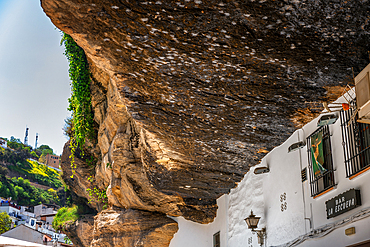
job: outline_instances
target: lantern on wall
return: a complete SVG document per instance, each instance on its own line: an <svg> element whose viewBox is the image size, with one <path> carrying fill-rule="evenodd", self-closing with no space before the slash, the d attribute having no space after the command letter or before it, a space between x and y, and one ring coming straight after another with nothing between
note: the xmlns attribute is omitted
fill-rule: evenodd
<svg viewBox="0 0 370 247"><path fill-rule="evenodd" d="M252 233L257 233L258 241L261 247L264 243L265 238L266 240L266 230L267 229L263 228L260 230L256 230L259 221L261 217L256 217L258 216L254 215L252 210L251 209L251 214L246 218L244 219L248 226L248 229L251 229Z"/></svg>

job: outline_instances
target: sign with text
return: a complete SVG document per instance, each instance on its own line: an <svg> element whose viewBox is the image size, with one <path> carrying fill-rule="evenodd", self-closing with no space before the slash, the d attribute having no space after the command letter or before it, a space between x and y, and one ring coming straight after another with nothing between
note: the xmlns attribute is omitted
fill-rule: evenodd
<svg viewBox="0 0 370 247"><path fill-rule="evenodd" d="M349 211L361 205L361 203L360 190L351 189L347 191L325 202L326 204L327 219L334 217L335 217L341 214Z"/></svg>

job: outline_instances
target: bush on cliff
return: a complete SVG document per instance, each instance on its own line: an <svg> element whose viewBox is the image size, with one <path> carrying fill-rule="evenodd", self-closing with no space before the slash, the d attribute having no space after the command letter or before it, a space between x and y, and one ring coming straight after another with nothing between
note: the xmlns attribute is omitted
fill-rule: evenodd
<svg viewBox="0 0 370 247"><path fill-rule="evenodd" d="M66 225L68 224L72 224L77 220L79 219L78 210L78 206L74 205L73 207L63 207L59 209L52 223L52 226L55 230L59 230L63 231L64 230Z"/></svg>

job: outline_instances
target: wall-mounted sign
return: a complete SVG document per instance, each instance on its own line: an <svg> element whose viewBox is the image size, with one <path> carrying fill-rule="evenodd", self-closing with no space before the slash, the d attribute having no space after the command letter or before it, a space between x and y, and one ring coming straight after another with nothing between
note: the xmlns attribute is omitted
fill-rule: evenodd
<svg viewBox="0 0 370 247"><path fill-rule="evenodd" d="M326 204L327 219L334 217L335 217L341 214L349 211L361 205L361 203L360 190L351 189L347 191L325 202Z"/></svg>

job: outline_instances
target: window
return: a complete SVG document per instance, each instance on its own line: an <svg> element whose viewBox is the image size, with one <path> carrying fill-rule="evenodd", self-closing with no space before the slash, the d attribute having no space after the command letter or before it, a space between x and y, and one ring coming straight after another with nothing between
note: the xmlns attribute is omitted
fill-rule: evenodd
<svg viewBox="0 0 370 247"><path fill-rule="evenodd" d="M335 184L331 150L330 133L328 125L324 125L318 129L307 138L309 167L310 173L311 196L315 197L316 196L330 188L334 187Z"/></svg>
<svg viewBox="0 0 370 247"><path fill-rule="evenodd" d="M213 237L213 247L218 247L222 246L220 244L220 232L218 232L214 234Z"/></svg>
<svg viewBox="0 0 370 247"><path fill-rule="evenodd" d="M358 116L352 118L354 111L350 109L346 111L341 111L340 116L341 120L343 145L345 162L346 170L346 176L349 178L361 172L370 167L370 124L359 123L356 121Z"/></svg>
<svg viewBox="0 0 370 247"><path fill-rule="evenodd" d="M306 166L303 170L302 168L301 174L301 178L302 182L306 181L307 179L307 169Z"/></svg>

